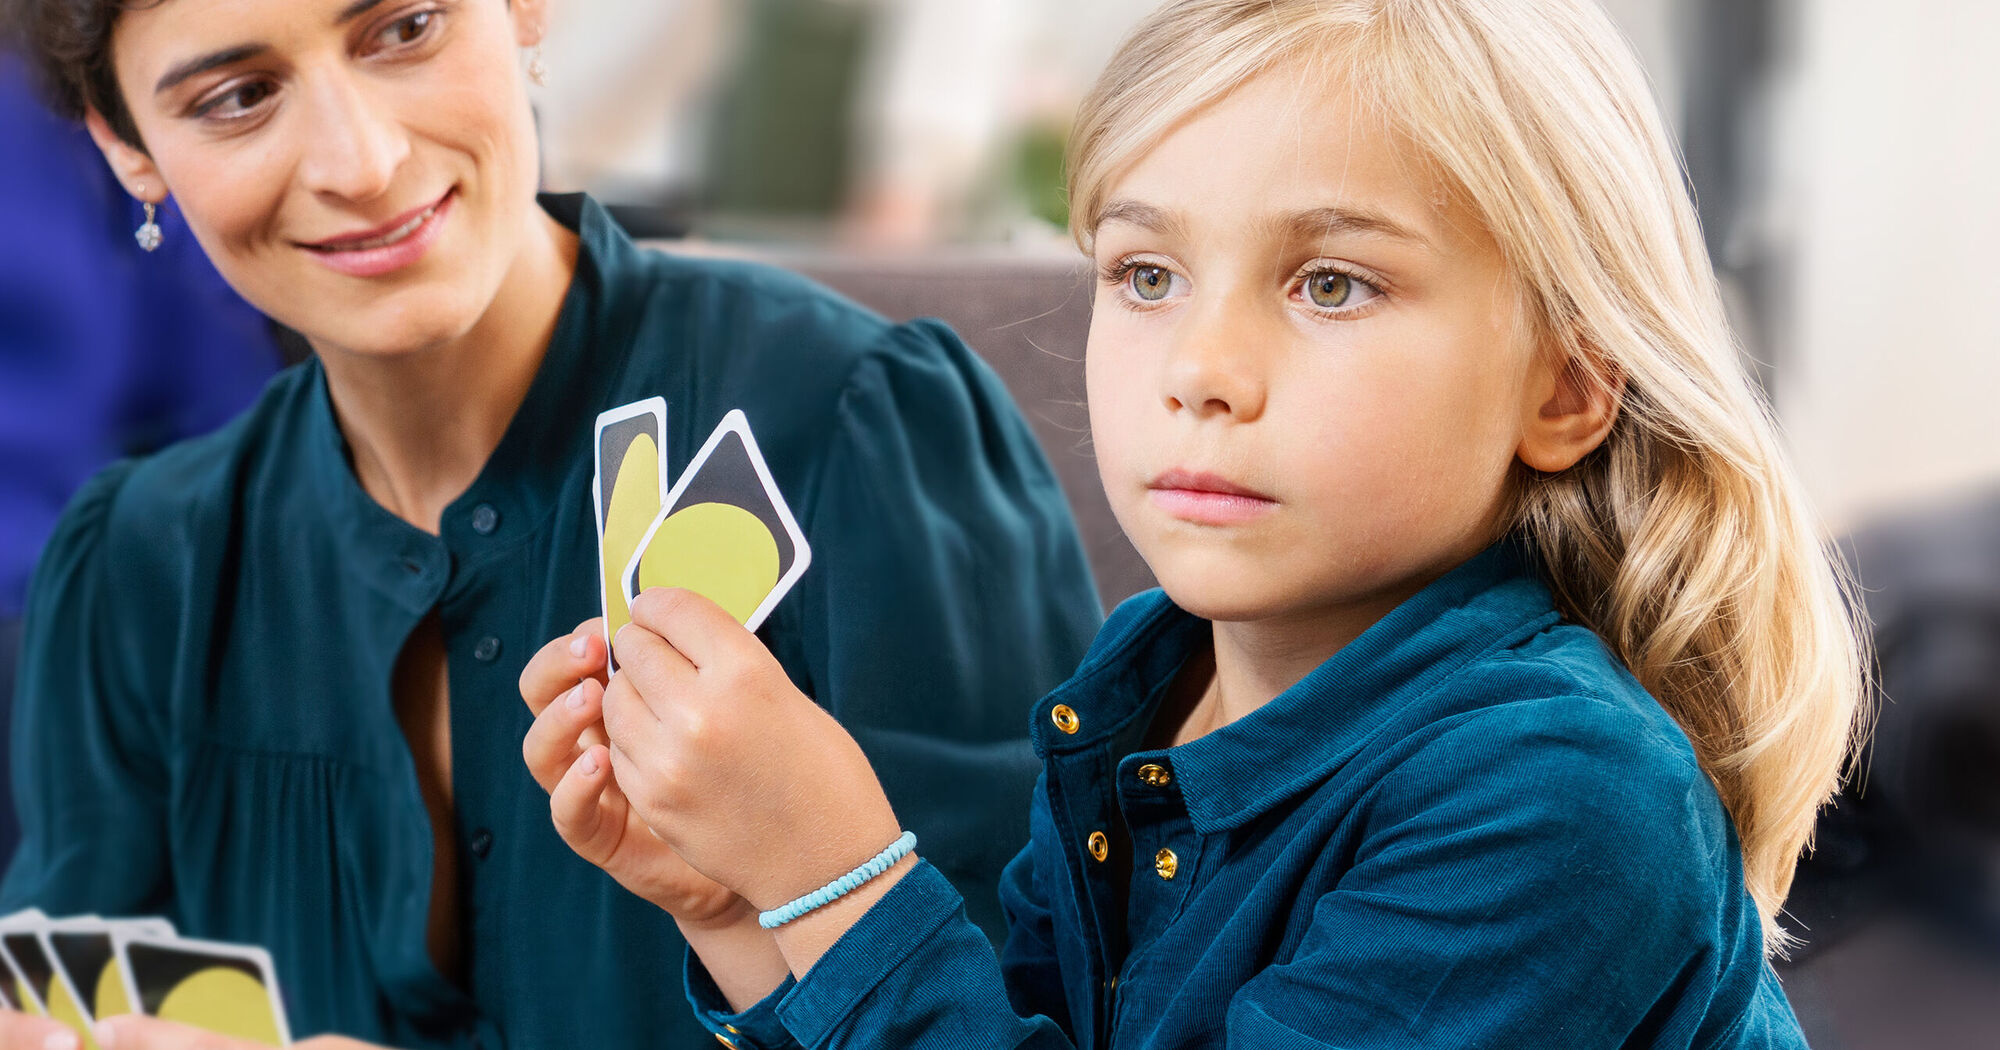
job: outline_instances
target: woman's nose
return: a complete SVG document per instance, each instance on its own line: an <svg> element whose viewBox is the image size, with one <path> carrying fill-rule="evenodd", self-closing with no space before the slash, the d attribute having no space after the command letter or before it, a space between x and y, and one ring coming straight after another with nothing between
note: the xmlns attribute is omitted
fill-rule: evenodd
<svg viewBox="0 0 2000 1050"><path fill-rule="evenodd" d="M396 173L409 153L408 139L393 113L349 78L333 75L318 78L307 92L300 174L306 189L352 201L369 201L386 193L394 185Z"/></svg>

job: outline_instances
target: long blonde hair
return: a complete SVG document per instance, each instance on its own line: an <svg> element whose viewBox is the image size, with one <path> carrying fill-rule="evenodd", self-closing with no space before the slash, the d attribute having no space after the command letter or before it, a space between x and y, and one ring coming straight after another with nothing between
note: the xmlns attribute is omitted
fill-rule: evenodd
<svg viewBox="0 0 2000 1050"><path fill-rule="evenodd" d="M1595 630L1684 729L1738 829L1748 886L1763 920L1767 952L1781 953L1789 941L1776 920L1819 807L1836 788L1865 726L1865 643L1847 582L1781 449L1773 419L1742 365L1673 149L1635 55L1592 0L1182 0L1168 4L1133 30L1080 110L1068 162L1073 234L1087 253L1111 182L1179 122L1272 65L1295 59L1332 69L1408 139L1487 224L1520 284L1543 346L1599 383L1623 387L1620 414L1604 445L1570 470L1544 475L1516 463L1512 523L1542 554L1553 593L1567 615Z"/></svg>

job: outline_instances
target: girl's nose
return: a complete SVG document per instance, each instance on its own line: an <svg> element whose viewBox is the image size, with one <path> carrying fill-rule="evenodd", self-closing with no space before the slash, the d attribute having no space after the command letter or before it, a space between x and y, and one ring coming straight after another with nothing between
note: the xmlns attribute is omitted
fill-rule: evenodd
<svg viewBox="0 0 2000 1050"><path fill-rule="evenodd" d="M1227 418L1236 422L1250 422L1260 417L1265 408L1267 388L1259 346L1259 325L1229 309L1196 307L1190 311L1173 338L1163 378L1162 402L1171 413L1190 413L1196 419Z"/></svg>

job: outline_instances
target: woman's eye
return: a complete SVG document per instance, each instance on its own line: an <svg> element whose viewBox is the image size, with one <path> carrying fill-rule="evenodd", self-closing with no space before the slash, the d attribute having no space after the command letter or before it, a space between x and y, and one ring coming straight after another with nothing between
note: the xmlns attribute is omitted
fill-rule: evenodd
<svg viewBox="0 0 2000 1050"><path fill-rule="evenodd" d="M435 20L436 12L430 11L421 11L399 19L386 28L382 34L382 42L392 46L407 45L418 41L428 34Z"/></svg>
<svg viewBox="0 0 2000 1050"><path fill-rule="evenodd" d="M1327 310L1352 308L1370 300L1381 293L1366 282L1340 271L1322 270L1308 275L1305 287L1306 298L1315 306Z"/></svg>
<svg viewBox="0 0 2000 1050"><path fill-rule="evenodd" d="M270 96L275 89L266 81L252 81L233 88L202 107L201 115L224 118L239 117L251 110Z"/></svg>
<svg viewBox="0 0 2000 1050"><path fill-rule="evenodd" d="M1165 299L1171 291L1173 278L1171 272L1159 266L1137 266L1132 271L1129 281L1130 286L1135 296L1143 301L1154 302Z"/></svg>

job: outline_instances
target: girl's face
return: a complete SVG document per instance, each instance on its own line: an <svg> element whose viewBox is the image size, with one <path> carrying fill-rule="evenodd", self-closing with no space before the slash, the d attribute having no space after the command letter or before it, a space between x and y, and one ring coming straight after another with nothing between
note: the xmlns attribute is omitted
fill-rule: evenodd
<svg viewBox="0 0 2000 1050"><path fill-rule="evenodd" d="M1495 242L1469 210L1453 202L1379 117L1356 106L1347 90L1289 66L1269 71L1182 123L1111 185L1093 249L1101 273L1088 346L1087 381L1094 441L1103 482L1120 523L1175 601L1195 614L1224 622L1322 616L1369 608L1376 616L1498 537L1510 465L1518 455L1541 469L1563 469L1601 440L1610 416L1577 418L1586 402L1537 350L1511 275Z"/></svg>
<svg viewBox="0 0 2000 1050"><path fill-rule="evenodd" d="M267 314L321 343L363 353L396 353L462 336L485 313L532 228L538 157L532 119L518 66L518 47L539 40L543 0L169 0L121 12L113 33L113 57L119 85L148 151L118 143L94 116L91 129L129 190L154 201L171 191L205 253L238 291Z"/></svg>

